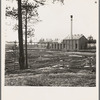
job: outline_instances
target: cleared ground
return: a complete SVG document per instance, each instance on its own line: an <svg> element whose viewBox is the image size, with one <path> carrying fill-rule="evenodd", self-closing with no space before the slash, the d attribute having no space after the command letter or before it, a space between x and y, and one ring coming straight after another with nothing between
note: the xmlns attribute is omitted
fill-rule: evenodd
<svg viewBox="0 0 100 100"><path fill-rule="evenodd" d="M28 61L29 69L23 70L19 70L18 59L18 53L17 51L13 52L7 52L6 55L6 66L5 81L5 85L8 86L66 86L70 87L74 86L81 87L92 87L96 86L96 71L95 73L96 65L96 55L95 53L77 52L73 52L55 51L37 50L29 50L28 53Z"/></svg>

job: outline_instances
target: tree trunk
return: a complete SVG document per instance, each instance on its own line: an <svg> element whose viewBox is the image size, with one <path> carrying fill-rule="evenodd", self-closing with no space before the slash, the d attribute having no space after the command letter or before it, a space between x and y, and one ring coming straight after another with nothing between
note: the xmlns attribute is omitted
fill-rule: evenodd
<svg viewBox="0 0 100 100"><path fill-rule="evenodd" d="M26 57L25 62L26 66L25 66L27 70L28 66L28 62L27 53L27 0L26 2L26 13L25 26L25 53Z"/></svg>
<svg viewBox="0 0 100 100"><path fill-rule="evenodd" d="M24 54L23 43L23 39L22 26L22 19L21 6L21 0L18 0L18 32L19 46L19 63L20 69L25 69L24 62Z"/></svg>

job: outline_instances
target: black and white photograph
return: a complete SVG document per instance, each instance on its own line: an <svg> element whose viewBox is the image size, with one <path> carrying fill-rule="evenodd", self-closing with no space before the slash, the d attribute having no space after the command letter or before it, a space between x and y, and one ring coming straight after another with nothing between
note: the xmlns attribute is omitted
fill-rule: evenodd
<svg viewBox="0 0 100 100"><path fill-rule="evenodd" d="M10 86L19 86L23 87L27 86L34 87L86 87L97 87L97 70L98 66L97 62L98 36L98 0L5 0L5 15L4 20L5 18L4 35L4 46L5 44L4 57L4 85L5 87Z"/></svg>

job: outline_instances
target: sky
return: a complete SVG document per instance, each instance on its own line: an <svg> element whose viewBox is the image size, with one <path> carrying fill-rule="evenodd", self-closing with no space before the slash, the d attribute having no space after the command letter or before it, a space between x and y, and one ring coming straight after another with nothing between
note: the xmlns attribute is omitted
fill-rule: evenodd
<svg viewBox="0 0 100 100"><path fill-rule="evenodd" d="M91 34L93 37L93 38L97 39L98 29L98 0L64 0L64 5L59 2L51 3L51 0L47 0L49 1L45 3L47 4L44 6L39 7L38 11L39 15L39 19L43 21L36 23L38 24L33 24L33 26L31 27L35 28L35 34L33 38L32 38L34 42L37 41L42 38L47 39L54 39L59 38L57 39L61 40L65 38L69 35L71 34L71 24L70 15L73 15L73 34L82 34L86 37L90 36ZM7 18L6 16L6 21L5 26L6 24L5 33L5 40L8 41L18 41L18 31L14 31L13 28L13 27L17 22L18 21L10 18ZM16 6L15 3L11 3L11 5ZM97 3L94 2L97 1Z"/></svg>

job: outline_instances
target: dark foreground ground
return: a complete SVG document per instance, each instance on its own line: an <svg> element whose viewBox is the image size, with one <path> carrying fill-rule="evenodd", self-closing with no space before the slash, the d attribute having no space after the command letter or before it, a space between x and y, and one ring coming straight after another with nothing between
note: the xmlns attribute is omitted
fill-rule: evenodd
<svg viewBox="0 0 100 100"><path fill-rule="evenodd" d="M29 69L23 70L19 70L18 59L18 53L14 54L11 52L7 52L6 55L6 66L5 71L6 69L5 76L5 85L8 86L58 86L77 87L95 87L96 85L96 55L95 53L77 52L73 52L55 51L35 50L29 50L28 53L28 59Z"/></svg>

